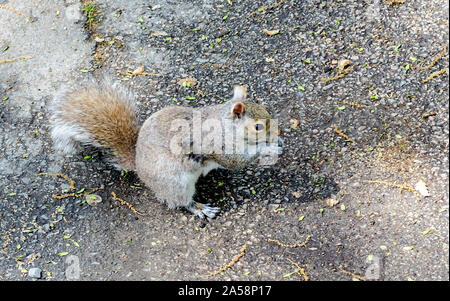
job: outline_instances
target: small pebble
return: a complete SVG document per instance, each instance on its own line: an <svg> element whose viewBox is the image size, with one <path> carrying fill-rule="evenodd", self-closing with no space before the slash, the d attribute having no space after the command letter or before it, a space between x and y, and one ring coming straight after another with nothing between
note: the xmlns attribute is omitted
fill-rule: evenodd
<svg viewBox="0 0 450 301"><path fill-rule="evenodd" d="M36 279L40 279L42 276L42 270L40 268L34 267L35 268L31 268L28 272L28 276Z"/></svg>

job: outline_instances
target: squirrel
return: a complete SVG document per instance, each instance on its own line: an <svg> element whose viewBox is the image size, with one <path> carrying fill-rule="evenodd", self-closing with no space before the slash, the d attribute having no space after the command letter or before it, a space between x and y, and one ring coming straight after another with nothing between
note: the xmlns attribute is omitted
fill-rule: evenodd
<svg viewBox="0 0 450 301"><path fill-rule="evenodd" d="M202 219L206 217L214 218L221 209L194 201L195 185L199 177L217 168L240 169L262 158L273 158L282 152L282 141L277 122L273 119L264 106L247 100L247 89L241 86L235 86L232 99L221 104L195 108L183 106L168 106L154 113L140 126L137 120L136 108L130 90L103 80L86 82L75 88L65 90L57 95L50 109L50 132L56 151L66 154L74 153L82 146L93 146L107 151L115 168L136 172L141 181L152 190L157 199L171 208L185 208Z"/></svg>

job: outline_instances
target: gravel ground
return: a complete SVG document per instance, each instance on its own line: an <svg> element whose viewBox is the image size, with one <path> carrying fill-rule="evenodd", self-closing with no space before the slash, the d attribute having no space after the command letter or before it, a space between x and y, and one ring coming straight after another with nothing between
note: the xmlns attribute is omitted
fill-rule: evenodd
<svg viewBox="0 0 450 301"><path fill-rule="evenodd" d="M68 1L33 1L0 1L0 61L23 56L28 59L0 63L0 279L5 280L138 280L381 280L449 280L449 202L448 1L435 0L371 1L278 1L198 0L186 1ZM252 100L266 105L280 122L285 142L284 152L275 166L254 168L240 172L214 171L199 181L196 199L222 207L222 213L214 220L202 221L182 210L170 210L158 202L134 174L115 171L102 160L102 154L91 148L69 159L53 153L48 133L48 105L59 87L73 84L87 77L101 78L106 75L135 91L141 121L160 108L175 104L199 107L229 100L234 84L246 85ZM70 192L69 181L39 173L61 173L74 181L76 191L82 194L95 187L103 202L93 207L81 196L56 198L52 195ZM147 216L139 216L111 197L112 191ZM245 252L233 266L213 276L206 276L233 260L246 245ZM197 83L186 88L177 83L182 78L195 78ZM126 76L143 65L148 75ZM417 188L419 182L425 183L429 195ZM338 64L349 59L347 67L341 71ZM440 74L424 82L427 77L441 70Z"/></svg>

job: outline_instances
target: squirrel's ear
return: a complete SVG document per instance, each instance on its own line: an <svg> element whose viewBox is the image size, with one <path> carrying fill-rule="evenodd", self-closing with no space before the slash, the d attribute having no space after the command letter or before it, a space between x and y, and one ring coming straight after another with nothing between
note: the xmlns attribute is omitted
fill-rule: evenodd
<svg viewBox="0 0 450 301"><path fill-rule="evenodd" d="M237 117L237 118L241 118L245 112L245 106L242 102L238 102L234 104L233 107L232 113L233 119Z"/></svg>
<svg viewBox="0 0 450 301"><path fill-rule="evenodd" d="M234 88L234 92L233 96L232 101L243 101L247 96L247 90L245 87L241 86L235 86Z"/></svg>

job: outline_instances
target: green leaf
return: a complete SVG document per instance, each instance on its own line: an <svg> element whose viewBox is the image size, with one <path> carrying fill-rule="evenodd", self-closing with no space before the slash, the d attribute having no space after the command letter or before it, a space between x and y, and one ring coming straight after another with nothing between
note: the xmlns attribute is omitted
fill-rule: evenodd
<svg viewBox="0 0 450 301"><path fill-rule="evenodd" d="M69 254L69 252L60 252L56 254L58 255L56 256L62 256L60 257L65 256Z"/></svg>
<svg viewBox="0 0 450 301"><path fill-rule="evenodd" d="M299 272L295 271L294 272L288 273L283 275L283 278L287 278L291 276L291 275Z"/></svg>
<svg viewBox="0 0 450 301"><path fill-rule="evenodd" d="M341 204L340 208L343 212L344 211L346 210L346 206L343 204Z"/></svg>
<svg viewBox="0 0 450 301"><path fill-rule="evenodd" d="M186 99L189 100L195 100L196 98L197 97L187 96L186 95Z"/></svg>
<svg viewBox="0 0 450 301"><path fill-rule="evenodd" d="M79 71L83 73L88 73L89 71L90 70L82 69Z"/></svg>
<svg viewBox="0 0 450 301"><path fill-rule="evenodd" d="M429 229L428 229L422 232L422 235L426 235L430 233L435 229L431 228Z"/></svg>
<svg viewBox="0 0 450 301"><path fill-rule="evenodd" d="M306 217L303 215L299 217L298 221L300 222Z"/></svg>
<svg viewBox="0 0 450 301"><path fill-rule="evenodd" d="M305 91L305 89L302 85L298 85L298 87L301 91Z"/></svg>
<svg viewBox="0 0 450 301"><path fill-rule="evenodd" d="M310 64L312 62L308 59L304 60L305 63Z"/></svg>
<svg viewBox="0 0 450 301"><path fill-rule="evenodd" d="M339 110L343 110L347 107L343 106L340 106L336 108Z"/></svg>

